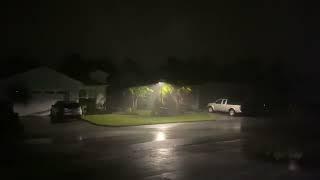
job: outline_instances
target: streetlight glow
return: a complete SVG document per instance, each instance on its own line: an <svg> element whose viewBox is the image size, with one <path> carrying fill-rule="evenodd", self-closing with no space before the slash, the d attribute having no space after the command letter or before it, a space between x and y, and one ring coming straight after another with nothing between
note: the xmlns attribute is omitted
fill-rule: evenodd
<svg viewBox="0 0 320 180"><path fill-rule="evenodd" d="M155 137L155 141L162 141L166 140L166 134L163 132L157 132Z"/></svg>

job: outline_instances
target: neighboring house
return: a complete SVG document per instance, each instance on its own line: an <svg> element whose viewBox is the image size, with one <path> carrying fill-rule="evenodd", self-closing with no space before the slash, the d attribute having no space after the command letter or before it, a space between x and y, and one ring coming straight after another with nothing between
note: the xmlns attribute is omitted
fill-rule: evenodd
<svg viewBox="0 0 320 180"><path fill-rule="evenodd" d="M84 83L69 77L61 73L46 67L40 67L13 76L3 80L0 80L1 89L0 92L0 99L7 99L13 102L15 111L21 115L25 115L48 114L51 106L55 102L59 100L66 100L79 101L81 94L86 94L86 96L80 98L104 99L100 97L102 96L106 97L106 84L92 85L85 85Z"/></svg>

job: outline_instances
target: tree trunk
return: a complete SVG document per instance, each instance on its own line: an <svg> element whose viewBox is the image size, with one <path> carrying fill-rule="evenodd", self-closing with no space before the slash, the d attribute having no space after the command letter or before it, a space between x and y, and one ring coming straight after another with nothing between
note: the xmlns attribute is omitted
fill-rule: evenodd
<svg viewBox="0 0 320 180"><path fill-rule="evenodd" d="M196 110L199 110L200 98L200 90L198 86L197 86L195 90L196 95L195 96L195 106Z"/></svg>
<svg viewBox="0 0 320 180"><path fill-rule="evenodd" d="M178 113L180 108L179 99L178 95L174 95L173 97L175 104L175 113Z"/></svg>
<svg viewBox="0 0 320 180"><path fill-rule="evenodd" d="M135 109L134 107L135 111L138 107L138 97L136 97L135 102Z"/></svg>
<svg viewBox="0 0 320 180"><path fill-rule="evenodd" d="M135 108L135 98L136 97L132 96L132 101L131 110L133 111Z"/></svg>

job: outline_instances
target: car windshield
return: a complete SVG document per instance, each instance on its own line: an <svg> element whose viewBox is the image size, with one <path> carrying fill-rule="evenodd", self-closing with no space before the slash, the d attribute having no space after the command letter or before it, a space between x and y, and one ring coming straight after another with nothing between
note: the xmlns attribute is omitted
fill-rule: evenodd
<svg viewBox="0 0 320 180"><path fill-rule="evenodd" d="M79 108L80 106L80 104L78 103L65 103L64 106L64 108L70 108L68 109L75 108Z"/></svg>
<svg viewBox="0 0 320 180"><path fill-rule="evenodd" d="M215 101L215 103L220 104L221 104L222 100L223 99L219 99Z"/></svg>

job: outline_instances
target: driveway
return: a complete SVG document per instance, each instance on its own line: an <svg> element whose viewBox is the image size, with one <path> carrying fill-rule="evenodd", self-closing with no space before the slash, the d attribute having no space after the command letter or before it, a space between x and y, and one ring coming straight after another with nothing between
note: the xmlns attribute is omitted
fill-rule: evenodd
<svg viewBox="0 0 320 180"><path fill-rule="evenodd" d="M147 179L151 180L164 179L179 179L183 180L194 179L284 179L319 178L317 174L307 171L292 172L288 170L288 163L282 163L278 164L245 158L242 151L243 137L240 130L241 124L250 119L243 117L226 117L224 119L217 121L139 126L135 127L126 127L116 128L95 126L83 121L77 121L51 125L46 117L30 117L23 120L27 132L33 134L30 139L26 141L29 156L35 154L30 160L26 157L20 157L26 161L30 161L34 165L25 167L19 164L20 168L26 171L27 177L36 178L44 178L53 177L57 178L66 177L85 179ZM41 172L35 170L38 164L47 163L48 168L44 168Z"/></svg>

